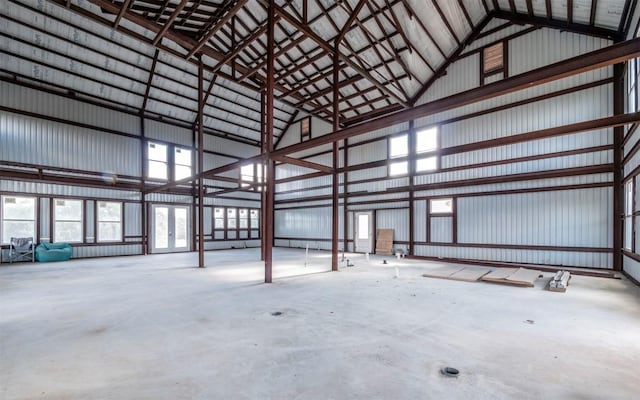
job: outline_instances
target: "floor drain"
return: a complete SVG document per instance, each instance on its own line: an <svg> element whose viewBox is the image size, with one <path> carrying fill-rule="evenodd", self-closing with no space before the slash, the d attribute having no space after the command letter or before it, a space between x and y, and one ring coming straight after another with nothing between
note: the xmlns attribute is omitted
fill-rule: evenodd
<svg viewBox="0 0 640 400"><path fill-rule="evenodd" d="M459 374L459 370L455 369L457 368L449 367L445 367L441 369L441 373L445 376L452 377L457 377Z"/></svg>
<svg viewBox="0 0 640 400"><path fill-rule="evenodd" d="M274 316L279 316L283 314L283 313L279 311L274 311L276 312L272 312L271 315Z"/></svg>

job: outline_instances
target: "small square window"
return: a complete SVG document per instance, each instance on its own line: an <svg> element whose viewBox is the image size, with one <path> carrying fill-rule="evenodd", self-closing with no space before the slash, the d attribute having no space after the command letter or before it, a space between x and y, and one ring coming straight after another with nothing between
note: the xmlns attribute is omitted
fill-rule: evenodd
<svg viewBox="0 0 640 400"><path fill-rule="evenodd" d="M390 163L389 166L389 175L392 176L404 175L408 174L408 162L404 161L402 162L398 162Z"/></svg>
<svg viewBox="0 0 640 400"><path fill-rule="evenodd" d="M449 214L453 212L453 198L442 198L440 199L430 199L430 214Z"/></svg>
<svg viewBox="0 0 640 400"><path fill-rule="evenodd" d="M438 166L437 164L439 159L435 156L431 157L429 157L416 160L416 172L421 172L432 171L437 170Z"/></svg>
<svg viewBox="0 0 640 400"><path fill-rule="evenodd" d="M408 135L403 135L399 136L391 137L389 141L389 157L392 158L403 157L408 155Z"/></svg>
<svg viewBox="0 0 640 400"><path fill-rule="evenodd" d="M423 130L416 132L417 137L416 144L416 153L423 153L432 151L437 150L438 146L438 127L434 127Z"/></svg>

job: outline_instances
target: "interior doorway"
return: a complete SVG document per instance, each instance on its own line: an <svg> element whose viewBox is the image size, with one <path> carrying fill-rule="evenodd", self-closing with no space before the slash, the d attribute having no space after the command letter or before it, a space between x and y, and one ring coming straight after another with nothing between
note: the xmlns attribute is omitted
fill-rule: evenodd
<svg viewBox="0 0 640 400"><path fill-rule="evenodd" d="M373 250L373 214L370 210L366 212L355 212L355 252L362 253L371 253Z"/></svg>
<svg viewBox="0 0 640 400"><path fill-rule="evenodd" d="M163 205L153 204L151 211L151 223L152 227L151 232L151 253L163 253L187 251L190 249L190 239L189 237L190 225L189 221L190 207L186 206L168 205Z"/></svg>

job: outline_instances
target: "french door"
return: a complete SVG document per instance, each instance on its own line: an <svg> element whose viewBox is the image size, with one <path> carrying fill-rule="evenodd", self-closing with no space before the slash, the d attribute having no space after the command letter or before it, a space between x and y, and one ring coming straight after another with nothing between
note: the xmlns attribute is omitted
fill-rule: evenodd
<svg viewBox="0 0 640 400"><path fill-rule="evenodd" d="M151 253L163 253L187 251L190 249L190 220L189 218L190 208L186 206L164 205L157 205L153 204L151 211Z"/></svg>

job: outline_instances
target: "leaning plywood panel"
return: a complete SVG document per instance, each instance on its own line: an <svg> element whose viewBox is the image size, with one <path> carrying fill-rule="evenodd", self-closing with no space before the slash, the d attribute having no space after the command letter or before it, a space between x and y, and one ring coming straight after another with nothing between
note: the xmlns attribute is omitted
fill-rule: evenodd
<svg viewBox="0 0 640 400"><path fill-rule="evenodd" d="M393 239L394 229L378 229L376 233L376 248L375 250L376 254L385 255L392 255Z"/></svg>

